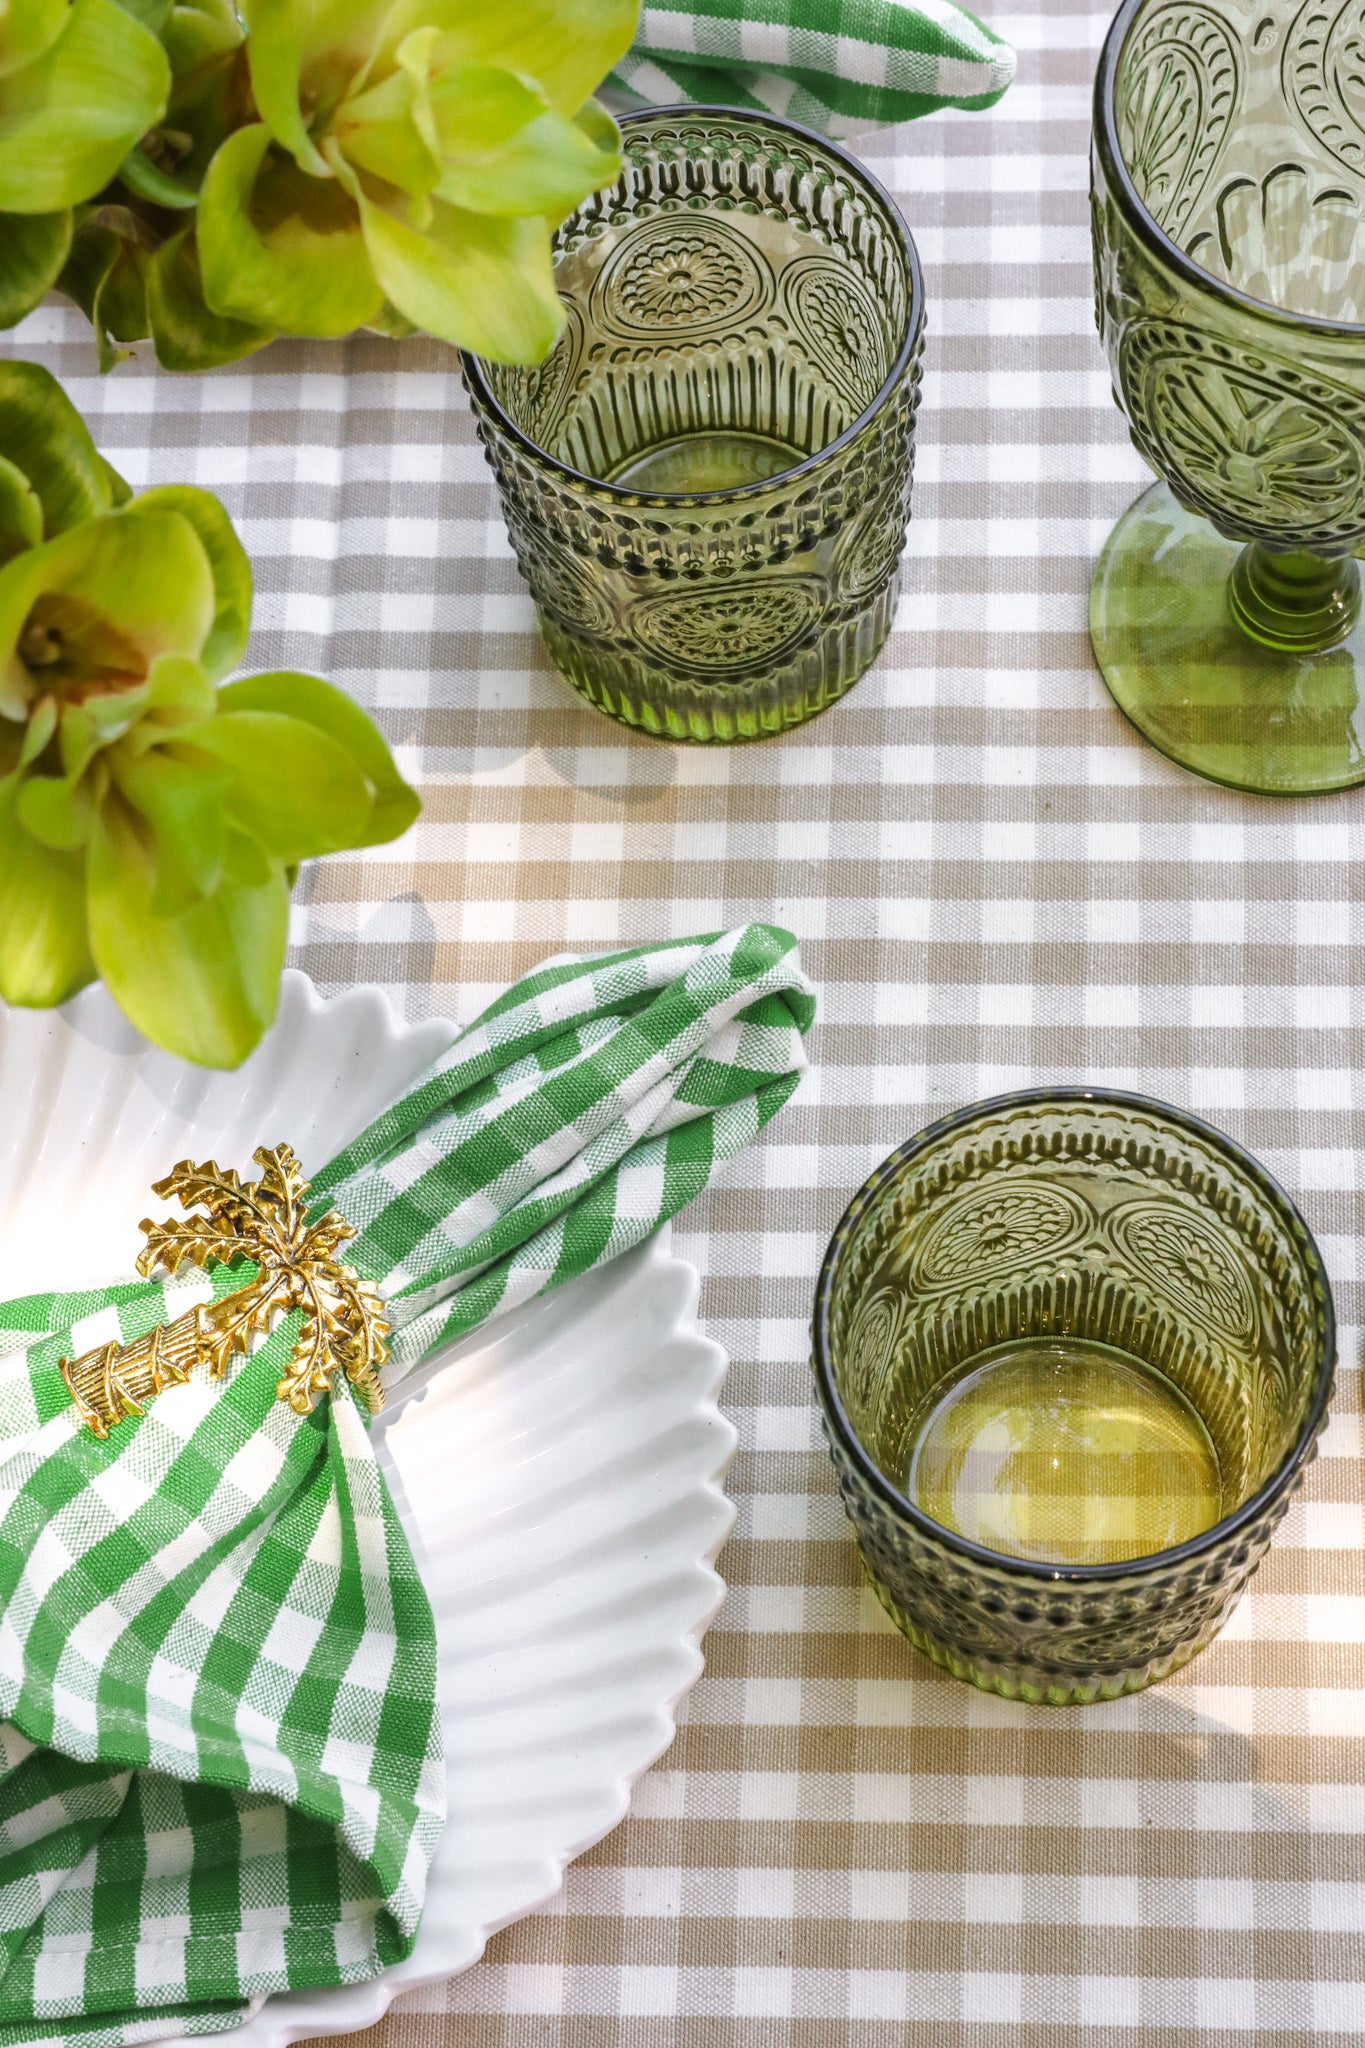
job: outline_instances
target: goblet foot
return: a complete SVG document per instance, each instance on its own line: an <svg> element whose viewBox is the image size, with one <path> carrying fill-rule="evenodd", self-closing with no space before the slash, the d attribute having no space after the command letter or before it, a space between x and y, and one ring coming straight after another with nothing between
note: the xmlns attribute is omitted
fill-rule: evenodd
<svg viewBox="0 0 1365 2048"><path fill-rule="evenodd" d="M1204 778L1273 796L1324 793L1365 784L1365 630L1344 599L1338 604L1338 643L1318 652L1266 644L1265 633L1292 640L1294 616L1274 620L1276 598L1292 603L1296 593L1266 587L1262 571L1274 556L1238 566L1246 551L1180 505L1163 482L1145 491L1117 522L1100 556L1091 591L1090 631L1097 660L1114 699L1138 730L1163 753ZM1323 614L1332 607L1319 592L1304 595ZM1340 581L1353 589L1352 564L1345 564Z"/></svg>

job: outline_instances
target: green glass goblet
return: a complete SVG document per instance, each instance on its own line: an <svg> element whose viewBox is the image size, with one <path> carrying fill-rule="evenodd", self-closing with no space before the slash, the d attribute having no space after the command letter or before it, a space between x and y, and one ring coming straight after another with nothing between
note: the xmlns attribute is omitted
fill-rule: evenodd
<svg viewBox="0 0 1365 2048"><path fill-rule="evenodd" d="M1216 9L1200 0L1126 0L1109 31L1096 82L1091 185L1097 321L1134 444L1164 480L1140 496L1107 540L1092 587L1091 633L1100 668L1120 708L1163 753L1212 780L1274 795L1331 791L1365 782L1365 643L1357 553L1365 544L1365 238L1358 236L1365 189L1365 97L1359 85L1360 10L1316 0L1230 0Z"/></svg>
<svg viewBox="0 0 1365 2048"><path fill-rule="evenodd" d="M716 743L761 737L801 723L843 696L881 650L895 613L911 488L914 419L919 397L923 286L915 249L897 209L869 174L830 142L778 118L720 108L652 110L623 121L624 167L615 186L586 200L556 235L556 279L568 325L545 363L531 371L465 358L465 378L515 550L553 660L578 691L616 719L666 738Z"/></svg>
<svg viewBox="0 0 1365 2048"><path fill-rule="evenodd" d="M1253 1159L1195 1117L1133 1095L1072 1089L1019 1094L976 1105L931 1127L887 1159L855 1198L830 1243L818 1281L813 1322L814 1373L832 1458L867 1573L888 1614L918 1647L957 1676L1010 1698L1060 1706L1117 1697L1168 1675L1212 1639L1262 1557L1315 1451L1333 1384L1336 1339L1329 1283L1313 1238L1294 1205Z"/></svg>

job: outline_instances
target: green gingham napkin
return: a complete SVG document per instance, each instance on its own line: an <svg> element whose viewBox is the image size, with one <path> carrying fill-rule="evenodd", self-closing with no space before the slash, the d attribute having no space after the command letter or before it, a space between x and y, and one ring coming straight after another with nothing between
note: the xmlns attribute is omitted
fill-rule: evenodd
<svg viewBox="0 0 1365 2048"><path fill-rule="evenodd" d="M305 1417L275 1398L298 1312L219 1382L199 1371L99 1442L77 1420L56 1362L113 1339L125 1341L248 1278L243 1267L7 1303L0 1319L0 2044L108 2048L235 2026L271 1992L360 1981L411 1950L445 1810L432 1612L345 1378ZM388 1386L453 1337L638 1243L705 1185L715 1166L753 1138L796 1087L814 1001L789 934L755 925L731 934L543 968L505 993L414 1087L314 1178L314 1203L338 1206L360 1232L344 1256L386 1296L394 1328Z"/></svg>
<svg viewBox="0 0 1365 2048"><path fill-rule="evenodd" d="M983 110L998 100L1013 79L1016 59L1012 48L952 0L656 0L646 1L633 47L606 84L630 103L713 103L763 109L835 137L916 118L944 106Z"/></svg>

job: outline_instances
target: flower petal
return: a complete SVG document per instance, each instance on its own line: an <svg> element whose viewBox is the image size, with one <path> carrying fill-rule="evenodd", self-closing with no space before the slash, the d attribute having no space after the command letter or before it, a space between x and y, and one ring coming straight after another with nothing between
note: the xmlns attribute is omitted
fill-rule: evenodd
<svg viewBox="0 0 1365 2048"><path fill-rule="evenodd" d="M591 192L613 181L620 169L619 148L601 148L576 121L551 108L531 122L502 147L478 162L447 162L435 191L441 199L477 212L510 216L537 215L558 223Z"/></svg>
<svg viewBox="0 0 1365 2048"><path fill-rule="evenodd" d="M276 337L276 328L225 318L211 312L204 301L193 227L185 229L164 243L147 267L146 281L148 311L157 358L162 367L176 371L195 372L233 362L257 350Z"/></svg>
<svg viewBox="0 0 1365 2048"><path fill-rule="evenodd" d="M242 0L241 11L248 30L247 46L254 97L262 120L275 140L293 155L299 166L321 177L328 168L314 141L300 105L300 92L307 89L313 102L331 110L363 68L372 51L384 13L369 0Z"/></svg>
<svg viewBox="0 0 1365 2048"><path fill-rule="evenodd" d="M440 168L414 118L415 79L404 71L394 72L380 84L344 102L334 117L331 136L352 164L411 195L430 193L437 181Z"/></svg>
<svg viewBox="0 0 1365 2048"><path fill-rule="evenodd" d="M200 663L186 656L159 656L153 664L148 676L148 699L149 715L125 744L140 738L144 729L149 728L148 745L165 738L168 728L200 723L214 715L218 694Z"/></svg>
<svg viewBox="0 0 1365 2048"><path fill-rule="evenodd" d="M507 363L536 364L547 354L563 324L563 310L555 290L548 233L544 220L498 218L437 203L428 229L423 233L361 196L361 220L374 271L387 299L419 328L462 347Z"/></svg>
<svg viewBox="0 0 1365 2048"><path fill-rule="evenodd" d="M28 548L41 544L43 533L42 506L22 471L11 462L0 456L0 564Z"/></svg>
<svg viewBox="0 0 1365 2048"><path fill-rule="evenodd" d="M87 842L94 817L87 786L62 776L32 775L20 782L18 793L18 814L23 827L44 846L61 851L77 851Z"/></svg>
<svg viewBox="0 0 1365 2048"><path fill-rule="evenodd" d="M385 738L369 715L348 694L315 676L292 672L269 672L228 684L217 693L219 712L256 711L281 713L310 725L339 745L368 781L373 806L362 834L347 841L351 847L389 842L407 829L421 810L418 794L401 778Z"/></svg>
<svg viewBox="0 0 1365 2048"><path fill-rule="evenodd" d="M214 624L196 659L214 682L237 666L245 651L249 631L253 582L248 558L222 503L210 493L188 485L158 486L137 496L128 507L124 516L135 517L164 512L180 515L194 530L208 559L215 592Z"/></svg>
<svg viewBox="0 0 1365 2048"><path fill-rule="evenodd" d="M113 177L127 151L164 111L170 87L169 63L159 41L113 0L73 0L64 30L43 54L22 69L0 78L0 209L25 213L49 213L89 198Z"/></svg>
<svg viewBox="0 0 1365 2048"><path fill-rule="evenodd" d="M432 151L439 159L477 160L499 148L544 111L549 103L531 82L496 64L464 62L458 55L458 42L430 25L407 35L397 52L398 62L416 93L414 113Z"/></svg>
<svg viewBox="0 0 1365 2048"><path fill-rule="evenodd" d="M69 0L10 0L5 13L0 19L0 76L31 63L54 43L67 23Z"/></svg>
<svg viewBox="0 0 1365 2048"><path fill-rule="evenodd" d="M134 239L94 219L84 222L75 235L59 284L87 315L95 331L100 371L106 373L127 357L129 350L115 345L143 339L149 331L144 281L147 257ZM126 209L108 208L100 211L126 216Z"/></svg>
<svg viewBox="0 0 1365 2048"><path fill-rule="evenodd" d="M96 975L87 939L84 857L77 853L60 853L40 844L18 823L17 786L12 778L0 787L0 997L14 1005L46 1006L62 1002Z"/></svg>
<svg viewBox="0 0 1365 2048"><path fill-rule="evenodd" d="M285 864L364 843L372 806L370 785L347 753L317 727L277 712L229 709L220 704L217 717L193 733L193 742L215 757L231 773L231 786L224 793L223 808L230 821Z"/></svg>
<svg viewBox="0 0 1365 2048"><path fill-rule="evenodd" d="M161 37L172 13L173 0L117 0L126 12L157 37Z"/></svg>
<svg viewBox="0 0 1365 2048"><path fill-rule="evenodd" d="M170 59L172 72L177 81L195 71L209 59L235 49L243 40L242 25L229 0L197 0L197 4L176 5L172 10L161 37ZM175 108L177 95L173 93L171 105Z"/></svg>
<svg viewBox="0 0 1365 2048"><path fill-rule="evenodd" d="M449 61L490 63L535 81L553 107L570 116L577 112L628 49L635 33L639 0L494 0L396 0L385 21L383 40L376 57L376 69L382 68L409 34L428 25L442 32Z"/></svg>
<svg viewBox="0 0 1365 2048"><path fill-rule="evenodd" d="M209 1067L234 1068L250 1053L274 1017L288 932L288 891L279 869L253 889L222 885L211 897L176 916L158 917L153 908L154 889L132 820L116 796L101 809L88 854L88 905L90 944L97 969L132 1022L153 1042L184 1059Z"/></svg>
<svg viewBox="0 0 1365 2048"><path fill-rule="evenodd" d="M127 490L98 453L86 425L54 375L35 363L0 361L0 451L24 473L42 505L45 535L49 537L107 511Z"/></svg>
<svg viewBox="0 0 1365 2048"><path fill-rule="evenodd" d="M67 256L72 234L72 218L69 209L50 213L8 214L0 231L0 327L11 327L37 306L56 282Z"/></svg>
<svg viewBox="0 0 1365 2048"><path fill-rule="evenodd" d="M334 179L309 176L281 151L273 149L265 124L256 124L231 136L217 152L205 178L198 215L198 244L206 303L221 316L265 322L294 334L328 339L351 331L378 313L384 296L375 278L353 200Z"/></svg>
<svg viewBox="0 0 1365 2048"><path fill-rule="evenodd" d="M116 749L110 760L113 784L146 824L154 843L155 886L150 906L154 917L178 916L212 894L221 881L224 827L223 800L230 780L215 761L193 746L172 745L155 747L131 757Z"/></svg>

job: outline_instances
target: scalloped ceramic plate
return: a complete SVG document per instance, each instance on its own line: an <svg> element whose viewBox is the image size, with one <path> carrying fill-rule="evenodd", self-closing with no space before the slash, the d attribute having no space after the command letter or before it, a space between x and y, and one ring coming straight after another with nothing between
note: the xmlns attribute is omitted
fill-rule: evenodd
<svg viewBox="0 0 1365 2048"><path fill-rule="evenodd" d="M696 1327L697 1274L659 1238L477 1333L436 1361L376 1425L381 1457L428 1582L437 1623L450 1807L417 1946L406 1962L364 1986L274 1998L228 2040L237 2048L267 2048L370 2026L400 1990L450 1975L475 1962L490 1934L548 1900L568 1863L623 1818L632 1782L672 1740L674 1705L702 1668L698 1642L724 1591L712 1564L734 1516L719 1486L735 1437L715 1404L726 1358ZM377 990L361 988L324 1003L303 974L287 973L274 1029L237 1074L206 1074L145 1046L98 986L57 1012L0 1012L0 1297L69 1283L58 1241L81 1244L83 1274L92 1284L128 1272L151 1182L187 1153L246 1167L255 1144L289 1140L307 1168L328 1158L447 1045L450 1024L403 1025Z"/></svg>

